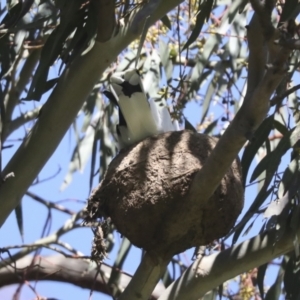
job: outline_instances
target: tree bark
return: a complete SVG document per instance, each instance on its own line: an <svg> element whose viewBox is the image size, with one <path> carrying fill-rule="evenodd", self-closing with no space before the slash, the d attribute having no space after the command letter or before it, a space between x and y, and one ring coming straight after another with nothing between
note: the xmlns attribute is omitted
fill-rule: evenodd
<svg viewBox="0 0 300 300"><path fill-rule="evenodd" d="M158 299L161 300L197 300L209 291L230 279L242 273L266 263L274 259L279 256L289 252L294 249L293 243L295 236L300 234L300 227L298 227L297 232L287 231L279 241L276 241L276 230L260 234L246 241L218 253L196 259L194 263L183 273L181 277L172 283Z"/></svg>
<svg viewBox="0 0 300 300"><path fill-rule="evenodd" d="M90 260L77 258L67 258L60 255L53 255L55 256L39 257L26 256L9 265L3 266L3 262L0 262L0 288L9 285L22 283L26 280L42 281L46 280L55 281L73 284L79 287L100 292L111 296L111 291L107 283L111 274L112 268L106 264L102 264L100 268L100 274L97 275L97 271L96 264ZM118 287L122 292L131 280L131 276L119 270L120 276ZM151 299L153 300L158 298L161 293L165 290L164 284L158 283L152 293Z"/></svg>

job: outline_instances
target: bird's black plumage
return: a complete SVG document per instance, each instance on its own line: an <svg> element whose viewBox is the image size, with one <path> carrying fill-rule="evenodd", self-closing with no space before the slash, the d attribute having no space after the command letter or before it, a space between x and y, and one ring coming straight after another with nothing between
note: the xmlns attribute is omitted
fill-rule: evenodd
<svg viewBox="0 0 300 300"><path fill-rule="evenodd" d="M112 92L108 91L109 90L104 90L103 93L115 106L119 107L117 99L115 97Z"/></svg>
<svg viewBox="0 0 300 300"><path fill-rule="evenodd" d="M129 97L129 99L132 95L133 94L137 92L142 93L143 93L143 91L140 85L140 84L133 85L128 82L129 81L125 81L119 85L122 87L122 91L124 95Z"/></svg>

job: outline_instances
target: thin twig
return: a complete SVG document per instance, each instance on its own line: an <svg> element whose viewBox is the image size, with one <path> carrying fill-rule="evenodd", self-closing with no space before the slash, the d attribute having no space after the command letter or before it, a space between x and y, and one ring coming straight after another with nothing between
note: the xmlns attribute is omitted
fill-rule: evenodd
<svg viewBox="0 0 300 300"><path fill-rule="evenodd" d="M28 190L25 194L30 197L34 200L44 205L48 208L50 208L58 210L64 213L66 213L70 215L74 215L76 213L73 211L68 209L61 205L56 204L52 202L48 201L33 193L29 191Z"/></svg>

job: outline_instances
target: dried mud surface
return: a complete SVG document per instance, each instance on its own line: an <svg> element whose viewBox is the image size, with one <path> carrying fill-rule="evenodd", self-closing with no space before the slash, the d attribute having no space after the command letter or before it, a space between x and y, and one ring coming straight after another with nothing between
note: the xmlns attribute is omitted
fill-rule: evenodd
<svg viewBox="0 0 300 300"><path fill-rule="evenodd" d="M238 159L235 160L213 195L205 205L201 203L201 199L191 202L188 197L189 188L195 175L201 168L217 141L206 135L196 133L189 131L180 131L178 132L171 132L148 138L142 142L120 152L111 163L101 183L92 193L90 197L87 210L90 218L95 219L109 216L119 232L130 240L133 244L157 255L170 256L181 252L193 246L205 245L227 234L234 224L243 207L244 199L244 193L242 185L240 165Z"/></svg>

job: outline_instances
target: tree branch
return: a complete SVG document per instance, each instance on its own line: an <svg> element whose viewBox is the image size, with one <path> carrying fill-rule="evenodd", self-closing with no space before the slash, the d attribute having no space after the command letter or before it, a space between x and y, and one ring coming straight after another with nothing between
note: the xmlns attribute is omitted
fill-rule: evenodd
<svg viewBox="0 0 300 300"><path fill-rule="evenodd" d="M27 122L35 119L38 117L41 107L38 107L30 111L28 111L15 119L6 124L7 127L5 129L4 136L4 140L12 133L23 125L27 123Z"/></svg>
<svg viewBox="0 0 300 300"><path fill-rule="evenodd" d="M199 299L206 293L224 282L240 274L270 261L279 256L289 252L294 248L293 242L295 238L295 233L290 230L284 234L280 241L276 242L276 230L269 232L260 234L238 245L232 247L224 251L196 259L194 263L185 271L181 277L170 285L167 289L159 298L159 300ZM300 231L298 227L297 234L299 237Z"/></svg>
<svg viewBox="0 0 300 300"><path fill-rule="evenodd" d="M143 299L147 300L163 274L164 273L169 262L169 259L162 260L158 257L152 257L146 252L136 272L123 293L120 295L119 300L128 300L126 299L134 300L143 300Z"/></svg>
<svg viewBox="0 0 300 300"><path fill-rule="evenodd" d="M9 173L13 172L16 176L8 180L0 187L0 227L4 223L7 217L18 204L26 191L47 161L53 153L76 116L82 105L95 84L104 71L123 49L140 34L140 29L136 34L129 30L130 26L130 22L119 29L118 34L105 43L96 42L91 50L86 54L81 56L68 67L64 72L45 105L41 111L39 118L34 127L23 142L2 173L2 177ZM156 10L149 19L151 25L173 8L182 2L182 0L170 0L161 2Z"/></svg>
<svg viewBox="0 0 300 300"><path fill-rule="evenodd" d="M112 36L116 26L115 15L115 2L117 1L109 0L92 0L91 4L93 9L94 8L97 12L97 29L98 27L96 40L99 42L105 42L109 40Z"/></svg>
<svg viewBox="0 0 300 300"><path fill-rule="evenodd" d="M37 249L43 247L49 248L51 244L59 244L63 243L58 238L66 233L74 229L83 226L78 224L78 220L82 217L82 211L78 212L78 213L74 214L65 222L63 226L56 231L49 235L41 238L30 244L26 245L15 245L1 248L2 251L12 249L21 248L23 249L3 260L3 264L7 265L12 264L16 261L22 258L31 253ZM0 269L2 267L0 263ZM52 249L55 250L57 249Z"/></svg>
<svg viewBox="0 0 300 300"><path fill-rule="evenodd" d="M259 80L253 78L249 83L247 92L242 106L229 126L218 142L202 168L195 177L190 191L191 199L202 199L201 201L208 201L232 163L247 140L252 138L255 131L267 115L269 108L270 97L283 78L286 71L286 64L291 51L279 46L275 49L273 45L268 48L268 52L276 50L276 55L271 68L262 74L262 66L255 67L256 62L255 57L249 63L249 76L258 76ZM252 51L259 52L253 45L257 41L253 39L249 39L249 44L250 58ZM256 15L255 13L249 27L249 32L253 31L257 34L252 25L257 24ZM268 41L268 45L272 44L277 35L273 34L272 39ZM265 63L265 58L258 57L258 63Z"/></svg>
<svg viewBox="0 0 300 300"><path fill-rule="evenodd" d="M6 286L11 284L22 283L26 280L40 281L45 280L71 283L79 287L101 292L108 295L111 295L111 289L107 284L113 268L106 264L102 264L100 268L100 274L97 275L97 267L95 263L87 259L73 258L67 258L60 255L54 255L56 256L38 257L27 256L16 261L15 264L9 265L5 265L0 261L0 287ZM119 270L114 270L119 272L120 279L119 282L119 289L123 291L131 279L131 276ZM152 300L157 299L166 288L160 283L156 285L151 297Z"/></svg>
<svg viewBox="0 0 300 300"><path fill-rule="evenodd" d="M206 256L200 256L183 274L178 280L174 282L164 291L163 285L158 284L152 294L152 299L166 300L193 299L198 299L207 292L224 282L246 271L263 264L281 255L292 251L294 247L293 243L295 234L289 230L283 236L278 242L275 242L277 234L275 230L269 232L260 234L246 241L221 252ZM93 289L110 295L109 288L106 284L111 274L111 267L105 264L101 265L102 276L97 276L95 284L96 267L91 267L92 261L75 258L66 258L62 256L54 256L38 258L33 259L30 255L15 261L15 266L11 261L9 266L7 260L0 262L0 287L11 284L23 282L23 280L51 280L71 283L84 288ZM121 291L127 286L131 277L121 271L120 286ZM296 234L300 235L300 228L298 228ZM34 267L26 268L33 265ZM147 269L149 273L149 265Z"/></svg>
<svg viewBox="0 0 300 300"><path fill-rule="evenodd" d="M297 85L287 90L283 93L279 95L277 95L272 98L270 102L270 106L279 105L280 105L284 98L288 97L291 94L299 90L300 88L300 84Z"/></svg>
<svg viewBox="0 0 300 300"><path fill-rule="evenodd" d="M267 49L265 41L258 18L255 13L252 18L250 23L247 28L247 37L249 49L248 69L247 88L247 98L251 98L250 97L258 85L261 81L265 73L265 68L267 61Z"/></svg>

